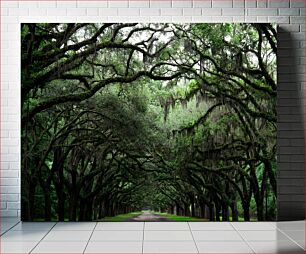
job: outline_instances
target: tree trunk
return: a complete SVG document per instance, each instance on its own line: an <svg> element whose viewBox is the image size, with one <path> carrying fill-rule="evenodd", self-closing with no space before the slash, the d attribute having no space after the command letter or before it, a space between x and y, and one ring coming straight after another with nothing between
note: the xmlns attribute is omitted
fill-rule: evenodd
<svg viewBox="0 0 306 254"><path fill-rule="evenodd" d="M228 205L224 203L222 205L222 221L229 221L229 212Z"/></svg>
<svg viewBox="0 0 306 254"><path fill-rule="evenodd" d="M202 218L206 218L206 205L203 203L201 203L200 206L200 217Z"/></svg>
<svg viewBox="0 0 306 254"><path fill-rule="evenodd" d="M51 189L47 190L48 189L44 190L44 202L45 204L44 209L45 221L51 221L51 201L50 190Z"/></svg>
<svg viewBox="0 0 306 254"><path fill-rule="evenodd" d="M231 203L230 208L231 206L232 216L232 221L238 221L238 217L237 202L235 201Z"/></svg>
<svg viewBox="0 0 306 254"><path fill-rule="evenodd" d="M212 203L210 204L209 205L209 220L211 221L215 221L214 205L213 203Z"/></svg>
<svg viewBox="0 0 306 254"><path fill-rule="evenodd" d="M244 202L242 202L242 204L244 212L244 221L250 221L250 215L249 208L249 204L248 204Z"/></svg>

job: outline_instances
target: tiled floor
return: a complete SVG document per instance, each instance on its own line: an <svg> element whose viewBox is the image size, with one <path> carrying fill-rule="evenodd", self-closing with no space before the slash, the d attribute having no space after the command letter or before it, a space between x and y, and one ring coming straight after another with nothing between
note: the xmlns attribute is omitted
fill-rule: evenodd
<svg viewBox="0 0 306 254"><path fill-rule="evenodd" d="M132 222L114 223L110 222L46 223L23 223L13 218L1 218L1 254L8 253L110 253L151 253L182 253L186 254L199 253L289 253L305 253L305 221L285 222L191 222Z"/></svg>

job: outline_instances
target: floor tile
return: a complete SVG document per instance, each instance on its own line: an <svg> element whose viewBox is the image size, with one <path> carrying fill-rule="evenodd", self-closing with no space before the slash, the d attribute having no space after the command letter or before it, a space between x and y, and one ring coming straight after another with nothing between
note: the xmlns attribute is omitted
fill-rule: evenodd
<svg viewBox="0 0 306 254"><path fill-rule="evenodd" d="M260 231L269 230L275 230L275 228L271 223L267 222L231 222L231 223L236 230L262 230Z"/></svg>
<svg viewBox="0 0 306 254"><path fill-rule="evenodd" d="M0 234L2 234L14 227L16 224L17 226L19 222L15 222L17 221L13 222L1 222L0 225L1 232Z"/></svg>
<svg viewBox="0 0 306 254"><path fill-rule="evenodd" d="M144 222L98 222L97 226L96 226L95 230L118 230L116 231L126 230L130 231L135 230L143 230L144 224Z"/></svg>
<svg viewBox="0 0 306 254"><path fill-rule="evenodd" d="M188 241L190 242L144 242L143 251L144 254L148 254L167 253L175 254L184 253L192 254L194 253L198 253L197 250L195 243L192 241Z"/></svg>
<svg viewBox="0 0 306 254"><path fill-rule="evenodd" d="M96 253L94 254L101 253L121 253L125 254L128 253L142 253L142 242L89 242L89 243L86 249L85 253Z"/></svg>
<svg viewBox="0 0 306 254"><path fill-rule="evenodd" d="M239 234L235 231L192 231L193 236L196 242L197 241L242 241L242 239Z"/></svg>
<svg viewBox="0 0 306 254"><path fill-rule="evenodd" d="M50 241L57 242L61 242L65 241L69 242L88 241L92 232L92 231L68 231L53 231L53 230L49 232L43 240L43 241L50 242ZM16 231L14 232L19 232L17 231Z"/></svg>
<svg viewBox="0 0 306 254"><path fill-rule="evenodd" d="M99 242L100 241L142 241L143 239L143 231L94 231L90 240L94 242L95 241Z"/></svg>
<svg viewBox="0 0 306 254"><path fill-rule="evenodd" d="M226 231L231 231L235 230L232 225L228 222L189 222L189 227L190 225L191 230L205 230L203 231L209 230Z"/></svg>
<svg viewBox="0 0 306 254"><path fill-rule="evenodd" d="M305 248L305 231L303 230L304 231L294 230L285 230L287 231L282 231L285 235L289 236L292 240L298 243L301 247Z"/></svg>
<svg viewBox="0 0 306 254"><path fill-rule="evenodd" d="M275 230L273 231L260 231L256 230L258 231L239 231L239 232L244 239L244 240L249 241L278 241L289 240L289 238L284 235L284 234L280 232Z"/></svg>
<svg viewBox="0 0 306 254"><path fill-rule="evenodd" d="M42 231L11 231L11 230L1 236L1 242L29 242L40 241L47 233L48 232Z"/></svg>
<svg viewBox="0 0 306 254"><path fill-rule="evenodd" d="M242 241L240 242L198 242L196 243L200 253L253 253L252 249L244 242Z"/></svg>
<svg viewBox="0 0 306 254"><path fill-rule="evenodd" d="M166 231L173 230L190 230L187 222L145 222L145 225L144 230L168 230Z"/></svg>
<svg viewBox="0 0 306 254"><path fill-rule="evenodd" d="M252 242L248 242L252 248L253 248L256 253L284 253L289 254L300 253L304 253L304 250L292 242L290 241L276 241L254 242L250 241Z"/></svg>
<svg viewBox="0 0 306 254"><path fill-rule="evenodd" d="M0 253L28 253L36 246L37 242L2 242L1 240L1 248Z"/></svg>
<svg viewBox="0 0 306 254"><path fill-rule="evenodd" d="M83 230L88 231L93 230L96 224L96 222L58 222L54 227L52 230L53 231L75 231L73 230L79 231Z"/></svg>
<svg viewBox="0 0 306 254"><path fill-rule="evenodd" d="M23 231L21 230L30 231L48 231L56 224L53 222L20 222L14 227L10 230L17 231Z"/></svg>
<svg viewBox="0 0 306 254"><path fill-rule="evenodd" d="M83 253L86 246L87 242L70 242L66 241L68 242L40 242L36 248L30 253L49 253L47 254L54 253L72 253L76 254L79 253Z"/></svg>
<svg viewBox="0 0 306 254"><path fill-rule="evenodd" d="M167 231L163 230L165 231L145 231L144 234L144 240L147 241L192 241L193 239L190 231Z"/></svg>
<svg viewBox="0 0 306 254"><path fill-rule="evenodd" d="M281 229L282 230L304 230L305 232L305 221L286 221L284 222L277 222L275 223L277 228Z"/></svg>

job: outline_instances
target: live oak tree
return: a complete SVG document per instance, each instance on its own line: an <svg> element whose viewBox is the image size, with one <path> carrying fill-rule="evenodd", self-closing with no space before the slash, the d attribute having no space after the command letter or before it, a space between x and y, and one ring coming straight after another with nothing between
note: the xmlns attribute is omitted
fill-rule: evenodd
<svg viewBox="0 0 306 254"><path fill-rule="evenodd" d="M242 215L246 221L256 214L258 220L275 219L276 175L276 32L273 26L266 24L91 24L21 24L22 64L22 109L22 219L27 220L95 220L148 207L181 215L196 216L213 220L236 220ZM255 201L256 211L251 208Z"/></svg>

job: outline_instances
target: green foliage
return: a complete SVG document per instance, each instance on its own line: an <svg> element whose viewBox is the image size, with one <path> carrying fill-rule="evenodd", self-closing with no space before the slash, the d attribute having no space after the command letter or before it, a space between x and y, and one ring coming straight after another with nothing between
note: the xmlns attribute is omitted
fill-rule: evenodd
<svg viewBox="0 0 306 254"><path fill-rule="evenodd" d="M137 215L144 207L167 212L162 214L172 220L214 220L251 220L275 219L276 215L276 52L276 40L274 26L259 24L110 24L23 24L21 29L22 77L22 216L24 220L80 220L98 220L123 221Z"/></svg>

